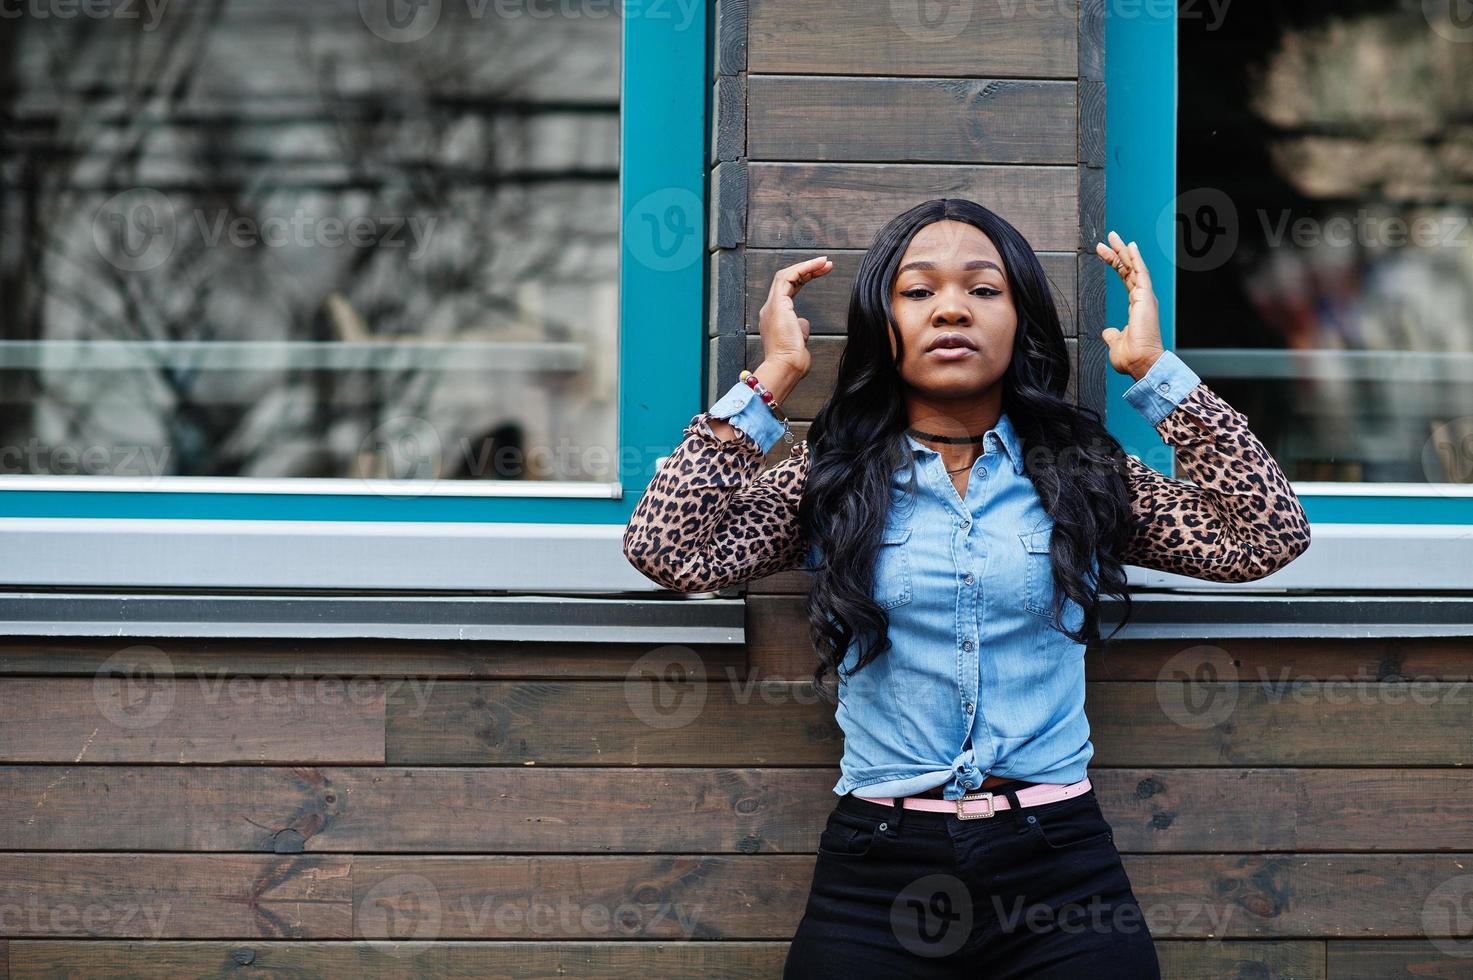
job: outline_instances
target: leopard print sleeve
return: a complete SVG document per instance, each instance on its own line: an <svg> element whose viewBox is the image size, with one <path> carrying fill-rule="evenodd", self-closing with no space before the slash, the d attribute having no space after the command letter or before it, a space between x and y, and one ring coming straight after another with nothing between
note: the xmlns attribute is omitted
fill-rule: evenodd
<svg viewBox="0 0 1473 980"><path fill-rule="evenodd" d="M1282 568L1306 550L1311 542L1310 524L1285 474L1248 426L1248 420L1203 383L1199 382L1154 428L1175 451L1178 464L1192 483L1166 477L1130 455L1126 457L1136 528L1121 562L1217 582L1244 582L1258 580Z"/></svg>
<svg viewBox="0 0 1473 980"><path fill-rule="evenodd" d="M759 445L739 428L734 439L723 441L710 428L711 412L699 412L684 429L683 440L661 464L633 512L623 538L624 555L643 574L666 588L683 592L714 591L736 583L797 567L805 551L798 527L797 510L806 476L808 456L806 439L793 444L788 457L761 472L764 455Z"/></svg>

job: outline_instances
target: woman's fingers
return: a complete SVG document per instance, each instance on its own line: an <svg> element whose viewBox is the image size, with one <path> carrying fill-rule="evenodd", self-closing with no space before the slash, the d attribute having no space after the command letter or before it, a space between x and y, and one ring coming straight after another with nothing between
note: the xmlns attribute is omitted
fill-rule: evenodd
<svg viewBox="0 0 1473 980"><path fill-rule="evenodd" d="M770 297L781 296L792 298L803 285L814 278L827 274L833 267L833 263L825 256L820 256L780 269L775 275L770 291Z"/></svg>
<svg viewBox="0 0 1473 980"><path fill-rule="evenodd" d="M1097 254L1113 268L1121 277L1123 281L1127 279L1129 271L1129 266L1121 252L1104 243L1098 243L1096 247ZM1112 232L1111 237L1118 237Z"/></svg>
<svg viewBox="0 0 1473 980"><path fill-rule="evenodd" d="M1149 292L1153 289L1149 273L1138 246L1134 241L1129 246L1136 275L1136 287L1143 288Z"/></svg>
<svg viewBox="0 0 1473 980"><path fill-rule="evenodd" d="M1114 268L1129 291L1133 293L1137 288L1143 285L1150 289L1150 281L1137 245L1133 243L1127 244L1115 231L1110 231L1107 236L1113 244L1098 243L1096 247L1097 254Z"/></svg>

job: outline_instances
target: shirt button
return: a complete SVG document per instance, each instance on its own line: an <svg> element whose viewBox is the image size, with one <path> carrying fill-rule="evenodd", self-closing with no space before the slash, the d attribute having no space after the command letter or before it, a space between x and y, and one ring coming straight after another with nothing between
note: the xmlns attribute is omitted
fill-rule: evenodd
<svg viewBox="0 0 1473 980"><path fill-rule="evenodd" d="M971 573L969 573L964 576L963 582L968 585L973 584L974 580L974 575Z"/></svg>
<svg viewBox="0 0 1473 980"><path fill-rule="evenodd" d="M987 474L987 470L985 466L979 468L979 475L984 476Z"/></svg>
<svg viewBox="0 0 1473 980"><path fill-rule="evenodd" d="M963 642L963 649L968 652L972 651L974 647L973 641L969 639Z"/></svg>
<svg viewBox="0 0 1473 980"><path fill-rule="evenodd" d="M1158 390L1164 393L1170 391L1170 383L1163 382L1158 385Z"/></svg>
<svg viewBox="0 0 1473 980"><path fill-rule="evenodd" d="M973 709L973 705L969 702L964 705L964 707L967 713L972 713Z"/></svg>
<svg viewBox="0 0 1473 980"><path fill-rule="evenodd" d="M963 519L960 523L960 527L964 529L969 528L971 523L969 519Z"/></svg>

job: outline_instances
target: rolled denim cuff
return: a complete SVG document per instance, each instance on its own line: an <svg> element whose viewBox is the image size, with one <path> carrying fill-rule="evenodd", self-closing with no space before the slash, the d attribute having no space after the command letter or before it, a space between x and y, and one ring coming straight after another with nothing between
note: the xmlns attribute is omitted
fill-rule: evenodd
<svg viewBox="0 0 1473 980"><path fill-rule="evenodd" d="M1171 350L1166 350L1157 359L1147 373L1125 391L1123 397L1154 426L1171 413L1201 381L1200 377Z"/></svg>
<svg viewBox="0 0 1473 980"><path fill-rule="evenodd" d="M711 416L722 419L749 436L765 455L784 434L784 429L771 410L746 383L739 381L714 403L709 411Z"/></svg>

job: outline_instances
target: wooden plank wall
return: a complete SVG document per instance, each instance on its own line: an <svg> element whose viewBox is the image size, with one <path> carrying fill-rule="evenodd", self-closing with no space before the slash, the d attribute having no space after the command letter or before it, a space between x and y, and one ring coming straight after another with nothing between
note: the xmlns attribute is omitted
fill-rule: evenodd
<svg viewBox="0 0 1473 980"><path fill-rule="evenodd" d="M1091 252L1103 219L1103 0L1041 4L953 4L939 21L922 20L914 4L875 0L752 0L718 3L713 90L710 371L708 393L714 397L736 380L737 371L761 359L756 312L777 267L822 253L834 258L836 271L803 292L799 307L812 323L814 369L788 400L790 417L810 420L831 390L843 339L848 295L860 257L879 228L895 214L923 200L946 196L969 197L1005 215L1033 243L1051 279L1076 366L1069 395L1090 398L1103 387L1104 345L1077 325L1103 320L1104 269Z"/></svg>
<svg viewBox="0 0 1473 980"><path fill-rule="evenodd" d="M86 641L4 640L0 656L0 977L226 976L256 970L291 976L776 977L803 906L842 746L830 709L812 698L791 595L755 598L749 653L460 643ZM1469 791L1473 653L1465 642L1132 643L1086 657L1096 755L1091 773L1170 977L1464 977L1473 958L1465 909L1473 883L1473 795Z"/></svg>
<svg viewBox="0 0 1473 980"><path fill-rule="evenodd" d="M842 746L830 707L812 699L798 579L778 575L752 585L745 652L527 643L0 641L0 977L237 976L776 977L803 907ZM1473 880L1470 708L1473 652L1464 642L1133 643L1087 657L1096 785L1170 978L1467 976L1473 957L1465 911ZM803 297L824 366L841 344L845 281L878 220L927 195L970 194L1017 218L1038 245L1083 344L1080 397L1092 398L1090 334L1099 328L1104 283L1080 257L1101 199L1099 4L1048 15L1039 5L967 5L974 23L940 43L886 0L722 1L713 46L712 390L726 386L749 356L756 302L777 263L822 249L837 258L838 273ZM824 368L806 382L800 416L822 402Z"/></svg>

